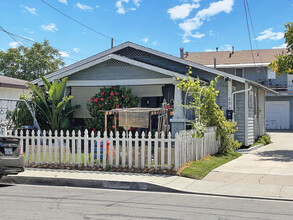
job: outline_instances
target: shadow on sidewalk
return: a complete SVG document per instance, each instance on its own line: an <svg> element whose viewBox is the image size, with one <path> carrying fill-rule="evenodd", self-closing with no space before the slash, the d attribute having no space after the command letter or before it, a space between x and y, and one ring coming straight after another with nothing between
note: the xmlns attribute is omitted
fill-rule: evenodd
<svg viewBox="0 0 293 220"><path fill-rule="evenodd" d="M271 161L288 162L292 162L293 160L293 151L291 150L274 150L272 151L258 152L258 156L260 157L260 160L267 161Z"/></svg>

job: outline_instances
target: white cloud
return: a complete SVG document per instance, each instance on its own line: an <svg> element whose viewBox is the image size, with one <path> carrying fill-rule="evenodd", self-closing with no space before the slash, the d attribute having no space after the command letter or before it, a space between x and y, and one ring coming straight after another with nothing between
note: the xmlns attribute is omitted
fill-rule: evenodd
<svg viewBox="0 0 293 220"><path fill-rule="evenodd" d="M205 52L215 52L217 50L213 49L205 49Z"/></svg>
<svg viewBox="0 0 293 220"><path fill-rule="evenodd" d="M34 15L37 15L37 13L35 8L31 8L27 6L20 6L26 9L27 11L28 12Z"/></svg>
<svg viewBox="0 0 293 220"><path fill-rule="evenodd" d="M147 38L145 38L141 40L145 43L148 43L149 42L149 38L145 37Z"/></svg>
<svg viewBox="0 0 293 220"><path fill-rule="evenodd" d="M189 16L192 10L200 7L199 3L194 3L192 4L186 4L178 5L172 8L168 9L168 13L170 14L170 18L173 20L178 19L184 19Z"/></svg>
<svg viewBox="0 0 293 220"><path fill-rule="evenodd" d="M20 44L17 42L11 42L8 44L11 48L15 48L21 45L22 44Z"/></svg>
<svg viewBox="0 0 293 220"><path fill-rule="evenodd" d="M216 35L214 31L213 30L209 30L209 35L214 37Z"/></svg>
<svg viewBox="0 0 293 220"><path fill-rule="evenodd" d="M67 58L69 57L69 56L68 52L64 51L59 51L60 56Z"/></svg>
<svg viewBox="0 0 293 220"><path fill-rule="evenodd" d="M59 2L64 4L68 5L67 0L58 0Z"/></svg>
<svg viewBox="0 0 293 220"><path fill-rule="evenodd" d="M24 28L25 31L31 34L34 34L35 32L27 28Z"/></svg>
<svg viewBox="0 0 293 220"><path fill-rule="evenodd" d="M88 11L86 10L91 11L94 9L90 6L79 3L78 2L75 6L79 8L84 11Z"/></svg>
<svg viewBox="0 0 293 220"><path fill-rule="evenodd" d="M272 32L273 28L269 28L260 33L261 35L256 38L256 40L261 41L266 39L275 40L279 40L283 38L284 36L285 35L281 32Z"/></svg>
<svg viewBox="0 0 293 220"><path fill-rule="evenodd" d="M154 41L150 44L153 46L157 46L158 45L158 41Z"/></svg>
<svg viewBox="0 0 293 220"><path fill-rule="evenodd" d="M193 34L192 32L198 29L203 25L204 21L209 19L209 18L218 14L222 12L224 12L228 14L232 11L234 3L234 0L221 0L219 1L210 3L209 7L198 11L194 17L192 18L185 19L186 18L188 17L192 10L191 8L191 11L189 6L189 8L185 6L185 7L190 10L190 11L186 10L185 9L184 13L173 14L173 18L184 18L185 20L183 22L179 23L179 27L184 31L183 38L183 43L187 43L191 42L190 37L195 38L200 38L204 36L203 34L198 34L200 33ZM194 1L196 5L198 5L198 1ZM168 11L169 12L170 8ZM172 15L171 18L172 20Z"/></svg>
<svg viewBox="0 0 293 220"><path fill-rule="evenodd" d="M231 51L232 50L232 46L228 44L223 45L225 46L221 46L219 50L224 51Z"/></svg>
<svg viewBox="0 0 293 220"><path fill-rule="evenodd" d="M44 31L48 31L53 32L57 31L59 29L55 26L57 25L53 23L48 24L50 25L42 25L41 27Z"/></svg>
<svg viewBox="0 0 293 220"><path fill-rule="evenodd" d="M273 47L272 49L278 49L287 48L287 44L285 43L283 44L282 45Z"/></svg>
<svg viewBox="0 0 293 220"><path fill-rule="evenodd" d="M73 48L73 50L75 53L79 53L80 51L80 49L78 48Z"/></svg>
<svg viewBox="0 0 293 220"><path fill-rule="evenodd" d="M141 0L117 0L115 5L117 9L116 13L117 12L119 14L124 14L129 11L134 11L139 7L141 2L143 1ZM128 3L130 3L130 7L126 7L126 3L128 6Z"/></svg>

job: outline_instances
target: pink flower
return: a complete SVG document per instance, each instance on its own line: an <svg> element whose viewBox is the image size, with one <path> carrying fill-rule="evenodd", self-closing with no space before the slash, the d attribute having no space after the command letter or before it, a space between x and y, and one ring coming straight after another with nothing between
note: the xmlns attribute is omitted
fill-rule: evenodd
<svg viewBox="0 0 293 220"><path fill-rule="evenodd" d="M92 101L94 99L92 98L89 100Z"/></svg>
<svg viewBox="0 0 293 220"><path fill-rule="evenodd" d="M105 93L103 92L101 93L102 97Z"/></svg>
<svg viewBox="0 0 293 220"><path fill-rule="evenodd" d="M118 92L115 92L116 97L118 94Z"/></svg>
<svg viewBox="0 0 293 220"><path fill-rule="evenodd" d="M112 96L115 94L112 92L109 94Z"/></svg>
<svg viewBox="0 0 293 220"><path fill-rule="evenodd" d="M120 107L119 103L117 106L116 104L116 108L119 108Z"/></svg>
<svg viewBox="0 0 293 220"><path fill-rule="evenodd" d="M113 125L112 128L115 129L115 125Z"/></svg>
<svg viewBox="0 0 293 220"><path fill-rule="evenodd" d="M95 132L97 130L94 128L91 130Z"/></svg>
<svg viewBox="0 0 293 220"><path fill-rule="evenodd" d="M99 99L102 101L104 101L104 98Z"/></svg>
<svg viewBox="0 0 293 220"><path fill-rule="evenodd" d="M116 100L117 99L113 99L114 103Z"/></svg>
<svg viewBox="0 0 293 220"><path fill-rule="evenodd" d="M167 104L166 107L168 109L170 109L170 104Z"/></svg>
<svg viewBox="0 0 293 220"><path fill-rule="evenodd" d="M97 98L93 100L95 101L93 102L98 103L98 99Z"/></svg>
<svg viewBox="0 0 293 220"><path fill-rule="evenodd" d="M123 94L121 97L124 98Z"/></svg>
<svg viewBox="0 0 293 220"><path fill-rule="evenodd" d="M89 102L89 100L86 101Z"/></svg>
<svg viewBox="0 0 293 220"><path fill-rule="evenodd" d="M100 109L102 106L100 103L99 105Z"/></svg>
<svg viewBox="0 0 293 220"><path fill-rule="evenodd" d="M119 120L119 117L117 117L117 120Z"/></svg>
<svg viewBox="0 0 293 220"><path fill-rule="evenodd" d="M112 86L112 88L117 88L114 86Z"/></svg>

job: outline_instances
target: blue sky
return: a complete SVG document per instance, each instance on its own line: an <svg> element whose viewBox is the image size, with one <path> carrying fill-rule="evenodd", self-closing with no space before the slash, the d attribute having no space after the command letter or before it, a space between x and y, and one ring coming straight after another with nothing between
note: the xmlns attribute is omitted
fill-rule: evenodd
<svg viewBox="0 0 293 220"><path fill-rule="evenodd" d="M114 46L120 42L131 41L178 57L180 47L184 47L185 51L193 52L212 51L217 47L221 50L230 50L233 45L237 51L250 49L243 0L44 0L56 8L101 33L115 39ZM41 42L45 39L49 40L52 46L60 50L65 62L69 64L110 48L110 40L76 23L49 7L40 0L0 0L0 25L6 30L14 34L28 38L35 41ZM247 0L250 9L255 35L251 34L253 49L256 49L256 42L260 50L284 46L283 33L285 29L283 24L289 21L293 21L293 0ZM6 50L17 45L16 41L11 38L5 33L0 31L0 50ZM32 45L27 42L25 46Z"/></svg>

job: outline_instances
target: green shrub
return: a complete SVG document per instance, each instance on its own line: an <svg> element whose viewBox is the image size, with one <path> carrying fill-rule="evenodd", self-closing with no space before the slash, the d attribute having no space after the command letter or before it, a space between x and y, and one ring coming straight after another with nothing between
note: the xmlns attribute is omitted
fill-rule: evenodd
<svg viewBox="0 0 293 220"><path fill-rule="evenodd" d="M258 137L254 145L262 144L265 145L272 143L271 138L268 134L265 134L265 135Z"/></svg>

